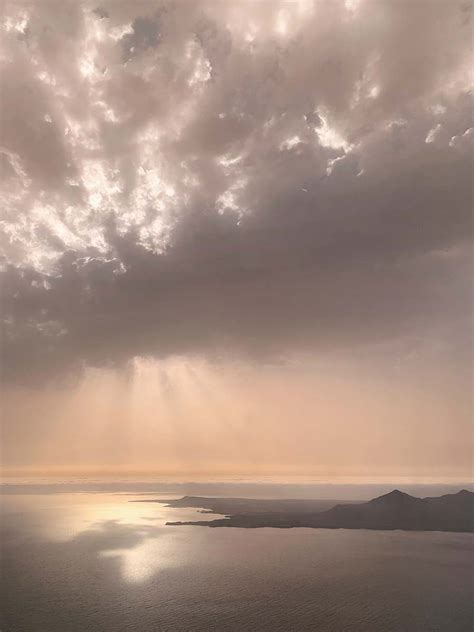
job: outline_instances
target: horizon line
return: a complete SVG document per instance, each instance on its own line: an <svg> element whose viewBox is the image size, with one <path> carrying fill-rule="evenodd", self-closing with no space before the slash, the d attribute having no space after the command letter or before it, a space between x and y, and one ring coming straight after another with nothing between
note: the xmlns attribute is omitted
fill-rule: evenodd
<svg viewBox="0 0 474 632"><path fill-rule="evenodd" d="M100 478L105 479L151 479L155 480L162 478L161 482L186 483L240 483L294 485L314 484L365 485L398 484L427 485L474 485L473 477L465 476L440 476L385 474L369 476L363 474L359 475L330 474L326 475L308 473L304 474L283 472L278 473L258 472L247 473L235 472L213 472L200 470L184 472L160 470L151 470L73 469L64 469L44 470L40 469L2 468L0 472L0 484L5 479L29 478L34 479L57 479L67 477L82 479Z"/></svg>

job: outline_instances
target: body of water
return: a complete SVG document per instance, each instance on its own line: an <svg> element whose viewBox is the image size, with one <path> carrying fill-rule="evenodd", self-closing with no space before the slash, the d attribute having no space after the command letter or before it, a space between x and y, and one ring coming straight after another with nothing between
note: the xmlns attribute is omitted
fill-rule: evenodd
<svg viewBox="0 0 474 632"><path fill-rule="evenodd" d="M413 632L471 632L473 628L472 591L472 534L466 534L294 529L217 529L165 526L165 521L186 520L204 516L190 509L171 509L159 504L129 502L150 497L131 493L64 493L59 486L54 493L8 493L2 500L2 621L1 632L89 632L228 631ZM170 493L161 498L177 496Z"/></svg>

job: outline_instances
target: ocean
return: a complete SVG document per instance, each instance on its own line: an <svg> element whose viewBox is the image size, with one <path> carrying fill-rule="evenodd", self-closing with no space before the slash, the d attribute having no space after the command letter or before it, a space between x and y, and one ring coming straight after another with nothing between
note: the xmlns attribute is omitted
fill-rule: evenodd
<svg viewBox="0 0 474 632"><path fill-rule="evenodd" d="M129 502L135 500L178 497L164 484L154 492L132 493L126 485L116 484L112 491L71 491L70 484L37 489L19 485L2 496L1 570L2 632L188 632L195 631L442 632L473 632L473 535L435 532L368 531L309 529L212 529L189 526L166 526L165 522L216 517L188 509L168 508L161 504ZM263 491L256 485L256 497Z"/></svg>

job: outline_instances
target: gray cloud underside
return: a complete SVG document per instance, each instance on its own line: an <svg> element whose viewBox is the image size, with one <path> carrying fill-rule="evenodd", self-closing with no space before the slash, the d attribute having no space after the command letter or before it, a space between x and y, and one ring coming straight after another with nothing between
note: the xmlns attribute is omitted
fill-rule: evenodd
<svg viewBox="0 0 474 632"><path fill-rule="evenodd" d="M76 3L7 3L3 17L1 148L4 268L2 285L4 324L2 372L8 378L60 371L86 363L96 365L125 362L134 355L236 350L246 353L269 355L301 349L326 349L407 336L431 336L461 351L469 332L472 147L470 9L468 3L345 2L320 3Z"/></svg>

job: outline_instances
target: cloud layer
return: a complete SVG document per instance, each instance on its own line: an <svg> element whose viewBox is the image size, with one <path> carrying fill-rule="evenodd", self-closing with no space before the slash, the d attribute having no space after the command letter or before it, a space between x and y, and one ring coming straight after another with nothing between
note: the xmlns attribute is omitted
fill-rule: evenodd
<svg viewBox="0 0 474 632"><path fill-rule="evenodd" d="M125 363L133 356L236 352L273 358L302 350L324 350L404 338L423 339L426 346L441 344L460 357L469 335L472 147L470 6L466 3L334 2L213 3L121 2L7 3L3 15L1 140L3 231L3 375L12 380L56 374L87 365L100 366Z"/></svg>

